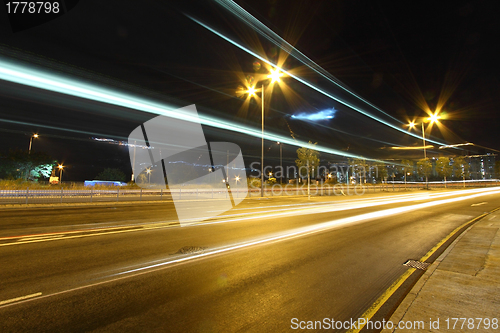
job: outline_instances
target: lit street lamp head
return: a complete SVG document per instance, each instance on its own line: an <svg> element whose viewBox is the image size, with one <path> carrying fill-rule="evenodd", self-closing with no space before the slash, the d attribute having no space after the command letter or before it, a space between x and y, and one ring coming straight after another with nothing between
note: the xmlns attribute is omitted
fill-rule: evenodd
<svg viewBox="0 0 500 333"><path fill-rule="evenodd" d="M279 69L271 69L271 74L267 76L269 77L267 78L271 78L271 83L280 82L280 77L284 76L283 75L283 73L281 73Z"/></svg>
<svg viewBox="0 0 500 333"><path fill-rule="evenodd" d="M59 164L58 167L61 171L64 167L62 164Z"/></svg>
<svg viewBox="0 0 500 333"><path fill-rule="evenodd" d="M40 136L38 134L34 134L33 136L34 138L38 138Z"/></svg>
<svg viewBox="0 0 500 333"><path fill-rule="evenodd" d="M433 114L428 118L426 119L432 123L430 124L436 123L434 122L439 122L437 121L441 118L437 113L437 112Z"/></svg>
<svg viewBox="0 0 500 333"><path fill-rule="evenodd" d="M245 92L249 94L249 96L254 96L256 94L256 90L255 87L249 87L247 91Z"/></svg>

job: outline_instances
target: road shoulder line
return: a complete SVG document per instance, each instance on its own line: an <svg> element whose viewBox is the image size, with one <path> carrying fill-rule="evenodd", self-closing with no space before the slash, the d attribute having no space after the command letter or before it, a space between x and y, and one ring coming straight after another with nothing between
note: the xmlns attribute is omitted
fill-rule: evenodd
<svg viewBox="0 0 500 333"><path fill-rule="evenodd" d="M40 296L43 294L41 292L37 292L39 293L36 293L19 297L6 300L2 301L0 301L0 306L3 305L12 303L28 299Z"/></svg>

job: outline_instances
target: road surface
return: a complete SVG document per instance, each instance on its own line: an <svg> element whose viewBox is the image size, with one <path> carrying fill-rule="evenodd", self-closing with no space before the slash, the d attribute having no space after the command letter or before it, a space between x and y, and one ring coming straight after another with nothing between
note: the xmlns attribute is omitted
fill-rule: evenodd
<svg viewBox="0 0 500 333"><path fill-rule="evenodd" d="M471 219L500 206L500 189L490 188L464 191L407 193L306 199L302 198L250 199L218 218L188 226L179 227L172 204L58 207L0 210L0 332L72 332L81 331L114 332L136 331L149 332L271 332L292 331L292 318L305 322L333 318L341 321L359 318L388 287L409 268L402 264L408 259L419 259L451 232ZM386 316L421 273L416 272L378 313L378 317ZM434 260L439 251L428 260Z"/></svg>

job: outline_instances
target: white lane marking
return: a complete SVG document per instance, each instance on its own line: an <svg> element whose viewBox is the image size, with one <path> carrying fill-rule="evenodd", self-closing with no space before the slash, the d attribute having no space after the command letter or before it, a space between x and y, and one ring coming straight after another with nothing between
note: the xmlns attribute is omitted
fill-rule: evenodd
<svg viewBox="0 0 500 333"><path fill-rule="evenodd" d="M39 292L37 293L36 293L28 295L15 298L7 300L1 301L0 302L0 306L3 305L7 304L24 300L39 296L43 295L41 294L43 293Z"/></svg>
<svg viewBox="0 0 500 333"><path fill-rule="evenodd" d="M106 235L124 233L131 232L148 230L173 227L170 225L164 225L156 224L150 227L144 227L139 229L133 228L135 229L129 229L116 231L112 231L96 233L92 233L80 235L70 236L63 236L55 238L50 238L36 239L25 241L20 241L0 244L0 247L14 245L27 244L31 243L44 242L58 240L74 239Z"/></svg>
<svg viewBox="0 0 500 333"><path fill-rule="evenodd" d="M486 202L482 202L480 203L470 205L473 206L478 206L483 205L488 203Z"/></svg>

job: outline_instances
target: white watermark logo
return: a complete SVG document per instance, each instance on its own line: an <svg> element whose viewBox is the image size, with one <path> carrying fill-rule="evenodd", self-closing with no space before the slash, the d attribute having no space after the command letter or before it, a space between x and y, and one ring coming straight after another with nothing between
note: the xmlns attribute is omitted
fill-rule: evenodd
<svg viewBox="0 0 500 333"><path fill-rule="evenodd" d="M207 142L204 135L195 105L191 105L171 112L174 116L157 116L142 124L131 132L128 139L130 159L134 176L137 184L144 188L165 189L168 185L176 210L180 224L191 223L211 218L220 214L239 204L246 196L247 190L245 166L240 148L235 144L227 142ZM182 191L188 189L210 189L219 193L224 193L223 199L213 199L211 194L207 191L196 192ZM237 190L239 195L235 198L232 194L232 190ZM198 201L192 203L190 196Z"/></svg>

